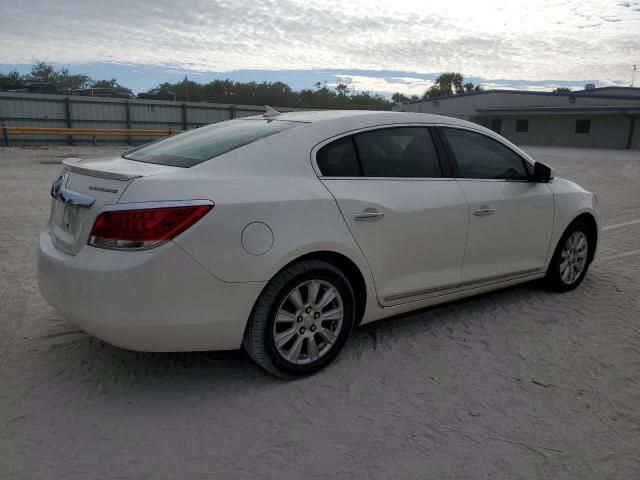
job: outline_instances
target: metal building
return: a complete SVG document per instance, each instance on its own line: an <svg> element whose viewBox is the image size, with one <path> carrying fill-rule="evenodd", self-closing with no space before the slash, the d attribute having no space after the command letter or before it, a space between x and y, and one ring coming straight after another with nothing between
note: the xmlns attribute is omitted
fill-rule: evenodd
<svg viewBox="0 0 640 480"><path fill-rule="evenodd" d="M490 128L516 143L526 145L548 145L624 149L640 149L640 88L620 87L595 88L588 84L584 90L568 92L535 92L511 90L491 90L475 93L428 99L409 104L396 106L394 110L430 113L450 116L472 121Z"/></svg>

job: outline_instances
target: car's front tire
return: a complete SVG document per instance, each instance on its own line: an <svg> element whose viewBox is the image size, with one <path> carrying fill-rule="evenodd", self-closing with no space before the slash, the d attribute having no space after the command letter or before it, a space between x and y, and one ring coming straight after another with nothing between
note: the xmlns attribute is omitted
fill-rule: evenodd
<svg viewBox="0 0 640 480"><path fill-rule="evenodd" d="M272 374L284 378L292 378L314 373L328 364L336 357L348 339L354 323L355 305L353 290L346 276L332 264L320 260L308 259L287 266L268 283L254 306L243 340L243 347L253 360Z"/></svg>
<svg viewBox="0 0 640 480"><path fill-rule="evenodd" d="M559 241L547 271L545 283L548 288L555 291L562 292L573 290L583 281L594 255L596 239L593 234L593 228L586 222L579 220L569 226Z"/></svg>

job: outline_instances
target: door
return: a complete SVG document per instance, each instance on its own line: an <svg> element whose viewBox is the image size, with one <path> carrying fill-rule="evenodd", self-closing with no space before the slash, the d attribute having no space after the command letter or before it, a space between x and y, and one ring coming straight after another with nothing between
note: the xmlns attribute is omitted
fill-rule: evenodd
<svg viewBox="0 0 640 480"><path fill-rule="evenodd" d="M372 130L345 137L324 146L317 152L316 161L323 182L334 196L349 228L371 267L379 300L382 305L391 305L413 301L432 295L435 290L457 286L461 280L461 269L467 232L468 207L460 186L453 178L443 178L443 168L448 168L447 163L442 165L429 129L425 127L397 127Z"/></svg>
<svg viewBox="0 0 640 480"><path fill-rule="evenodd" d="M549 248L553 225L554 206L553 193L547 184L532 181L532 165L501 142L480 133L454 128L441 128L452 158L455 174L469 204L469 225L466 249L462 272L462 284L483 281L497 280L511 276L524 276L542 271Z"/></svg>
<svg viewBox="0 0 640 480"><path fill-rule="evenodd" d="M491 122L491 130L499 134L501 133L502 122L502 118L493 118Z"/></svg>

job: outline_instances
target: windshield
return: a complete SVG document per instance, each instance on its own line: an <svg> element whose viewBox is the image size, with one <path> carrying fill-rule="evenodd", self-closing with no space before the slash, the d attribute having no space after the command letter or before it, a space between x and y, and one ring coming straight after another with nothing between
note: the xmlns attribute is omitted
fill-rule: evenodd
<svg viewBox="0 0 640 480"><path fill-rule="evenodd" d="M149 163L181 167L190 167L255 141L291 128L299 124L294 122L267 120L231 120L210 125L192 130L175 136L164 139L123 154L123 158Z"/></svg>

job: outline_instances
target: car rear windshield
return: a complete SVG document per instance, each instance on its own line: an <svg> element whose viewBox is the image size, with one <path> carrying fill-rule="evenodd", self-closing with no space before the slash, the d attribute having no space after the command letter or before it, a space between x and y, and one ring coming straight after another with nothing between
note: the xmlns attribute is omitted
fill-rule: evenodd
<svg viewBox="0 0 640 480"><path fill-rule="evenodd" d="M294 122L267 120L231 120L198 128L181 134L158 141L123 154L124 158L132 160L150 163L188 168L255 141L291 128L299 124Z"/></svg>

